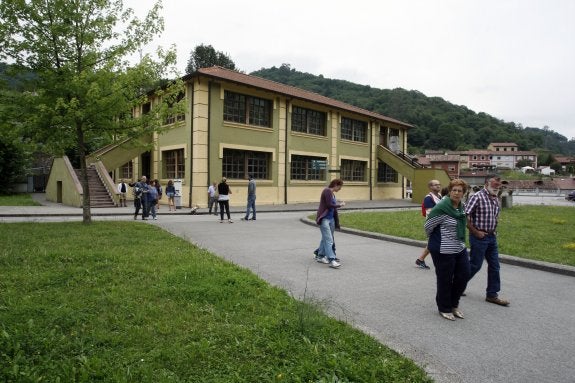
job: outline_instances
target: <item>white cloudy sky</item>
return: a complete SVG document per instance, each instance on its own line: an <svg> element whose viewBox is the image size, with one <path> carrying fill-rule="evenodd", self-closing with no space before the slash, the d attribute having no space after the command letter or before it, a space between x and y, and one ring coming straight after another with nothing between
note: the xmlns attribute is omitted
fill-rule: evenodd
<svg viewBox="0 0 575 383"><path fill-rule="evenodd" d="M570 139L575 137L575 0L565 0L294 0L283 2L268 0L187 0L163 0L166 26L163 35L148 48L151 52L158 44L165 47L176 43L182 75L192 50L199 44L211 45L217 50L228 54L237 66L246 73L287 63L297 70L335 79L341 79L378 88L401 88L420 91L428 96L437 96L479 112L485 112L506 121L513 121L527 127L548 127ZM149 9L154 0L125 0L124 4L140 11Z"/></svg>

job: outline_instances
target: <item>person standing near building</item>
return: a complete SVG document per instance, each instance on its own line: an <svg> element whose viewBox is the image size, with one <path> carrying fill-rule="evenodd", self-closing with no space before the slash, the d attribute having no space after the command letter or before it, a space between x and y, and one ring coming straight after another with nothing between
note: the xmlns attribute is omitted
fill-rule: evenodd
<svg viewBox="0 0 575 383"><path fill-rule="evenodd" d="M141 207L142 211L142 220L146 220L146 208L147 202L146 204L147 193L145 196L143 192L148 190L147 180L146 176L142 176L140 181L138 181L130 185L133 189L135 211L134 216L134 220L136 220Z"/></svg>
<svg viewBox="0 0 575 383"><path fill-rule="evenodd" d="M497 237L496 232L500 210L501 210L498 195L502 184L501 179L497 174L488 174L485 178L484 188L475 193L470 197L465 209L467 217L467 226L469 230L470 254L470 280L481 269L484 258L488 265L487 276L486 301L503 306L509 306L510 302L499 297L499 292L501 287L500 276L500 268Z"/></svg>
<svg viewBox="0 0 575 383"><path fill-rule="evenodd" d="M167 184L166 189L166 194L168 199L168 203L169 211L174 211L176 210L174 201L175 191L175 187L173 182L174 181L170 179Z"/></svg>
<svg viewBox="0 0 575 383"><path fill-rule="evenodd" d="M467 189L467 184L462 179L454 179L449 184L447 197L438 202L428 215L424 226L428 239L428 248L431 254L436 274L437 282L436 303L440 314L443 318L454 321L455 317L463 319L464 315L459 308L459 302L469 280L470 268L465 241L466 227L466 218L462 199Z"/></svg>
<svg viewBox="0 0 575 383"><path fill-rule="evenodd" d="M212 212L212 207L214 207L214 215L218 215L218 199L217 188L217 184L214 180L212 184L212 185L209 186L208 191L208 204L209 214L213 213Z"/></svg>
<svg viewBox="0 0 575 383"><path fill-rule="evenodd" d="M147 212L146 217L149 217L150 213L151 213L153 220L157 220L156 213L156 207L158 203L158 199L157 180L151 180L149 186L147 196L147 207L148 211Z"/></svg>
<svg viewBox="0 0 575 383"><path fill-rule="evenodd" d="M234 222L231 219L230 213L229 202L229 196L232 192L227 182L226 177L223 177L221 182L218 185L218 201L220 209L220 219L221 217L220 223L224 223L224 209L227 216L229 224Z"/></svg>
<svg viewBox="0 0 575 383"><path fill-rule="evenodd" d="M121 207L125 207L127 206L126 201L126 197L128 185L125 182L123 178L120 183L117 185L117 189L119 194L119 206Z"/></svg>
<svg viewBox="0 0 575 383"><path fill-rule="evenodd" d="M441 200L441 183L437 180L430 180L427 185L429 192L424 199L422 203L422 215L426 217L430 212L433 207ZM419 267L423 269L430 269L428 265L425 263L425 259L429 253L427 246L426 246L421 255L416 259L415 264Z"/></svg>
<svg viewBox="0 0 575 383"><path fill-rule="evenodd" d="M316 223L320 226L321 236L321 240L315 257L316 261L326 264L333 268L338 268L342 265L336 259L334 248L334 232L336 228L339 228L338 209L345 206L345 202L338 202L334 194L342 189L343 183L342 179L333 179L330 183L322 192L320 199L320 203L316 215Z"/></svg>
<svg viewBox="0 0 575 383"><path fill-rule="evenodd" d="M256 209L255 205L256 197L256 183L251 173L248 177L249 181L247 191L247 201L246 216L241 220L250 220L249 216L250 212L250 208L252 211L252 215L251 220L256 220Z"/></svg>
<svg viewBox="0 0 575 383"><path fill-rule="evenodd" d="M157 179L156 178L153 182L157 192L156 206L156 210L159 211L160 207L160 206L159 202L163 195L163 189L159 180Z"/></svg>

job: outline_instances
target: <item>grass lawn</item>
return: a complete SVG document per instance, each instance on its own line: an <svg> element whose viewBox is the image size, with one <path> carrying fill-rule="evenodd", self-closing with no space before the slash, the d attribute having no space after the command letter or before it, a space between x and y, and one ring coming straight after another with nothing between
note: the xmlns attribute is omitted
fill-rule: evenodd
<svg viewBox="0 0 575 383"><path fill-rule="evenodd" d="M26 193L18 193L20 194L4 195L0 195L0 206L40 206L41 204L36 201L32 199L31 195Z"/></svg>
<svg viewBox="0 0 575 383"><path fill-rule="evenodd" d="M500 253L525 258L567 265L575 266L575 208L571 207L541 206L516 206L510 209L503 209L500 218L498 228L498 241ZM389 212L349 212L340 215L340 222L342 226L373 232L420 240L427 240L423 228L424 220L419 209Z"/></svg>
<svg viewBox="0 0 575 383"><path fill-rule="evenodd" d="M0 223L0 381L21 382L233 382L431 382L420 368L370 337L346 324L326 317L317 305L298 302L282 290L272 287L247 270L241 269L158 228L136 222L108 222L80 223Z"/></svg>

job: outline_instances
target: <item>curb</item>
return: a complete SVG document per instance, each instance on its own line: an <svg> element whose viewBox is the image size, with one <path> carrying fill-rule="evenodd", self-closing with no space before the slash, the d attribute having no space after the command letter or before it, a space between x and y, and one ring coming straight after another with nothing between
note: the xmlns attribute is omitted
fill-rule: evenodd
<svg viewBox="0 0 575 383"><path fill-rule="evenodd" d="M573 277L575 277L575 267L572 266L556 264L548 262L526 259L514 256L500 254L499 256L501 264L502 263L513 265L562 275ZM424 248L428 242L422 241L371 232L367 232L356 229L343 227L337 231L344 233L361 236L373 239L397 243L417 247ZM306 217L302 217L300 220L301 222L311 226L318 226L315 222Z"/></svg>

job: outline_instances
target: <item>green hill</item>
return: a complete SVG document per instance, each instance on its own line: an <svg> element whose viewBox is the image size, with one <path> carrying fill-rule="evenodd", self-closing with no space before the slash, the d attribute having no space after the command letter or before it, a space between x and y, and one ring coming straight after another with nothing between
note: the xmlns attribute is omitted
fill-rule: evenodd
<svg viewBox="0 0 575 383"><path fill-rule="evenodd" d="M408 142L410 152L415 153L428 149L439 150L454 150L485 149L490 142L516 142L521 150L542 150L569 155L575 155L575 140L570 141L565 137L551 130L532 127L523 127L518 123L501 120L482 112L477 113L462 105L455 105L439 97L429 97L418 91L399 88L393 89L379 89L353 83L344 80L330 79L297 71L285 63L281 67L263 68L249 74L298 87L406 122L416 126L409 131Z"/></svg>

